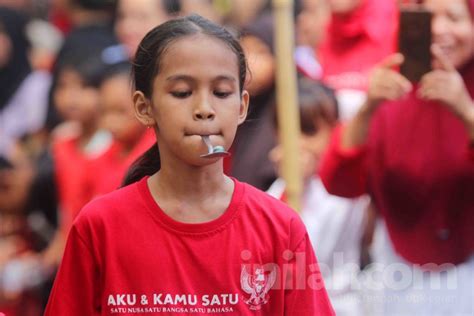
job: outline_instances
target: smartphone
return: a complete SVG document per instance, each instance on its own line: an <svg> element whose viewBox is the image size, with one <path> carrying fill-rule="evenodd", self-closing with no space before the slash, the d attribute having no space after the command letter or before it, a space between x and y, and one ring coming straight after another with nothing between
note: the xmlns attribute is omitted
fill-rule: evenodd
<svg viewBox="0 0 474 316"><path fill-rule="evenodd" d="M400 19L398 40L399 52L403 54L405 58L404 62L400 68L400 73L413 82L419 82L422 76L431 70L431 51L430 49L432 41L431 24L432 16L431 12L419 6L413 7L402 7L400 13Z"/></svg>

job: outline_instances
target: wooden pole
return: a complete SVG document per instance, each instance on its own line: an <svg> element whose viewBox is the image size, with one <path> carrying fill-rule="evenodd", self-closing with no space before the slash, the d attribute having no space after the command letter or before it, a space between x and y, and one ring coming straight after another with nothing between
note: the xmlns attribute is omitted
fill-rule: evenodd
<svg viewBox="0 0 474 316"><path fill-rule="evenodd" d="M282 164L282 175L286 183L286 191L288 199L288 204L294 209L300 211L300 201L302 189L302 183L301 172L299 164L299 151L298 142L300 131L299 113L297 95L297 83L296 68L293 55L295 42L294 35L293 0L273 0L273 5L275 32L276 74L277 102L277 110L280 141L283 148L284 158Z"/></svg>

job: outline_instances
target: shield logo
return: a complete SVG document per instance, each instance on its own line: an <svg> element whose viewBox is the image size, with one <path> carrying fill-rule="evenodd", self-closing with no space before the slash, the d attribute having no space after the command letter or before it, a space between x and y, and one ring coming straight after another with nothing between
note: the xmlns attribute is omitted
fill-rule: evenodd
<svg viewBox="0 0 474 316"><path fill-rule="evenodd" d="M247 270L246 266L244 265L241 272L241 287L243 291L250 295L250 298L243 301L248 304L251 310L260 310L262 305L267 303L269 299L268 293L271 288L274 284L276 280L276 271L274 266L272 269L267 275L262 267L256 267L253 274L250 274Z"/></svg>

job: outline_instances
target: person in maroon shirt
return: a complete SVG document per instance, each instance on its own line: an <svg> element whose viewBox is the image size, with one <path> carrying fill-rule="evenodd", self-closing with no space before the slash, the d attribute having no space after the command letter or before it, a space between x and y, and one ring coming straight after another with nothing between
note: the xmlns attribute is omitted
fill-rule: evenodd
<svg viewBox="0 0 474 316"><path fill-rule="evenodd" d="M468 269L471 276L474 270L474 138L474 70L473 1L459 0L451 1L427 0L423 3L433 14L432 24L433 42L433 70L422 77L421 81L413 85L402 75L390 68L402 64L403 56L396 54L389 57L372 73L367 100L355 117L336 131L320 169L321 179L330 193L351 198L369 192L384 221L394 250L400 261L406 261L430 270L438 268L444 264L457 265L451 272L461 274L462 269ZM458 277L459 296L448 306L452 306L451 314L466 313L466 305L458 304L461 298L472 297L473 287L472 278ZM473 313L472 303L467 303L471 306L467 313Z"/></svg>
<svg viewBox="0 0 474 316"><path fill-rule="evenodd" d="M246 61L241 45L228 31L197 15L167 21L150 31L140 43L133 65L135 86L133 101L135 114L143 125L152 127L156 135L156 142L135 165L127 182L131 184L92 201L80 213L71 229L62 263L56 278L45 315L187 315L334 315L307 232L299 216L283 203L249 185L228 177L223 172L222 156L203 157L209 150L205 140L224 151L230 148L237 128L246 118L249 96L243 88L246 75Z"/></svg>

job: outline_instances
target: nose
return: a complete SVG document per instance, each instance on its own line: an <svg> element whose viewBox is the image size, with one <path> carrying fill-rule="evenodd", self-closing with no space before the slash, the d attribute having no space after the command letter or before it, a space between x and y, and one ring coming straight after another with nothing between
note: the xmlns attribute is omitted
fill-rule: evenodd
<svg viewBox="0 0 474 316"><path fill-rule="evenodd" d="M194 109L193 116L194 120L213 120L215 117L215 112L213 108L210 104L207 98L202 98L202 99L197 102L199 102Z"/></svg>

